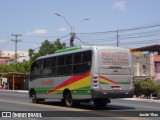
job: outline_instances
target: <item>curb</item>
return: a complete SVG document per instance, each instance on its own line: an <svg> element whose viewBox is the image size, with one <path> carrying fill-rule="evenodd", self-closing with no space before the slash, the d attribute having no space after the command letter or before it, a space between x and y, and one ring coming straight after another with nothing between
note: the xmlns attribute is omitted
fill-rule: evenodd
<svg viewBox="0 0 160 120"><path fill-rule="evenodd" d="M2 90L1 88L0 92L17 92L24 93L28 93L28 91L26 90Z"/></svg>
<svg viewBox="0 0 160 120"><path fill-rule="evenodd" d="M160 103L160 100L151 99L147 99L137 98L123 98L123 100L127 100L138 101L151 102Z"/></svg>

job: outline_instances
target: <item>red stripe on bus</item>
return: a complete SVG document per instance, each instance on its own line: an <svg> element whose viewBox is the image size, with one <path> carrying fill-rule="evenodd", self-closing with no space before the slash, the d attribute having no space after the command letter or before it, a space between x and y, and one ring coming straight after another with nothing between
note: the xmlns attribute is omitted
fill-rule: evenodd
<svg viewBox="0 0 160 120"><path fill-rule="evenodd" d="M107 78L102 76L99 77L101 78L112 83L117 84L118 84L118 83Z"/></svg>
<svg viewBox="0 0 160 120"><path fill-rule="evenodd" d="M90 72L86 73L88 74L81 75L77 75L70 78L56 87L52 90L47 93L47 94L51 94L50 93L55 91L56 90L68 85L78 81L90 75Z"/></svg>

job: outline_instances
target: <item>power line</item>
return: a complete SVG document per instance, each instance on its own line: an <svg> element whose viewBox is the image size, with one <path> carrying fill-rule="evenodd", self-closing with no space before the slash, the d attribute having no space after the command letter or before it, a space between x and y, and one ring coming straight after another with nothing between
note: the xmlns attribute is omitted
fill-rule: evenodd
<svg viewBox="0 0 160 120"><path fill-rule="evenodd" d="M92 45L82 40L76 36L74 37L80 41L80 42L84 44L90 45Z"/></svg>
<svg viewBox="0 0 160 120"><path fill-rule="evenodd" d="M160 24L154 24L156 25L151 25L139 27L128 28L124 29L118 29L119 32L130 31L144 29L156 27L159 27L160 25ZM109 33L117 32L117 30L112 30L112 31L98 32L84 33L75 33L78 34L96 34Z"/></svg>

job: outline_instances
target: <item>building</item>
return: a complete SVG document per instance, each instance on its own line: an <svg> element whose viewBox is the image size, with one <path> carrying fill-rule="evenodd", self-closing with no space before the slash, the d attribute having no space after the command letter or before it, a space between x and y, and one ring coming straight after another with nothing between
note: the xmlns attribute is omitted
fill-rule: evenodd
<svg viewBox="0 0 160 120"><path fill-rule="evenodd" d="M6 64L9 59L10 61L10 57L0 57L0 64Z"/></svg>
<svg viewBox="0 0 160 120"><path fill-rule="evenodd" d="M139 48L132 49L131 51L133 55L132 56L133 60L134 76L135 79L153 79L157 81L158 82L160 82L160 46L158 43L157 45L153 45ZM136 54L136 52L142 52L142 54Z"/></svg>
<svg viewBox="0 0 160 120"><path fill-rule="evenodd" d="M7 50L0 50L0 64L9 64L14 62L15 60L15 51ZM22 62L24 60L28 61L29 59L28 51L17 51L17 60L18 62Z"/></svg>
<svg viewBox="0 0 160 120"><path fill-rule="evenodd" d="M4 89L13 90L27 90L28 88L28 74L16 73L2 73L4 74L0 74L0 86L4 85L3 86ZM1 88L2 90L2 87Z"/></svg>

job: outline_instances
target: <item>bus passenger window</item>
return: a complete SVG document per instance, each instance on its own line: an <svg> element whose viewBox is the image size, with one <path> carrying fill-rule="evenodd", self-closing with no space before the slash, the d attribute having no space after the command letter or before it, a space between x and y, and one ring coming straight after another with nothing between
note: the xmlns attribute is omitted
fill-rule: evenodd
<svg viewBox="0 0 160 120"><path fill-rule="evenodd" d="M82 60L83 64L85 62L91 62L91 51L83 53L83 57Z"/></svg>
<svg viewBox="0 0 160 120"><path fill-rule="evenodd" d="M58 56L58 65L64 65L65 57L64 56L60 56L59 58Z"/></svg>
<svg viewBox="0 0 160 120"><path fill-rule="evenodd" d="M72 55L67 55L65 58L65 65L69 65L72 64Z"/></svg>
<svg viewBox="0 0 160 120"><path fill-rule="evenodd" d="M81 63L82 54L80 53L76 54L74 56L74 64Z"/></svg>

